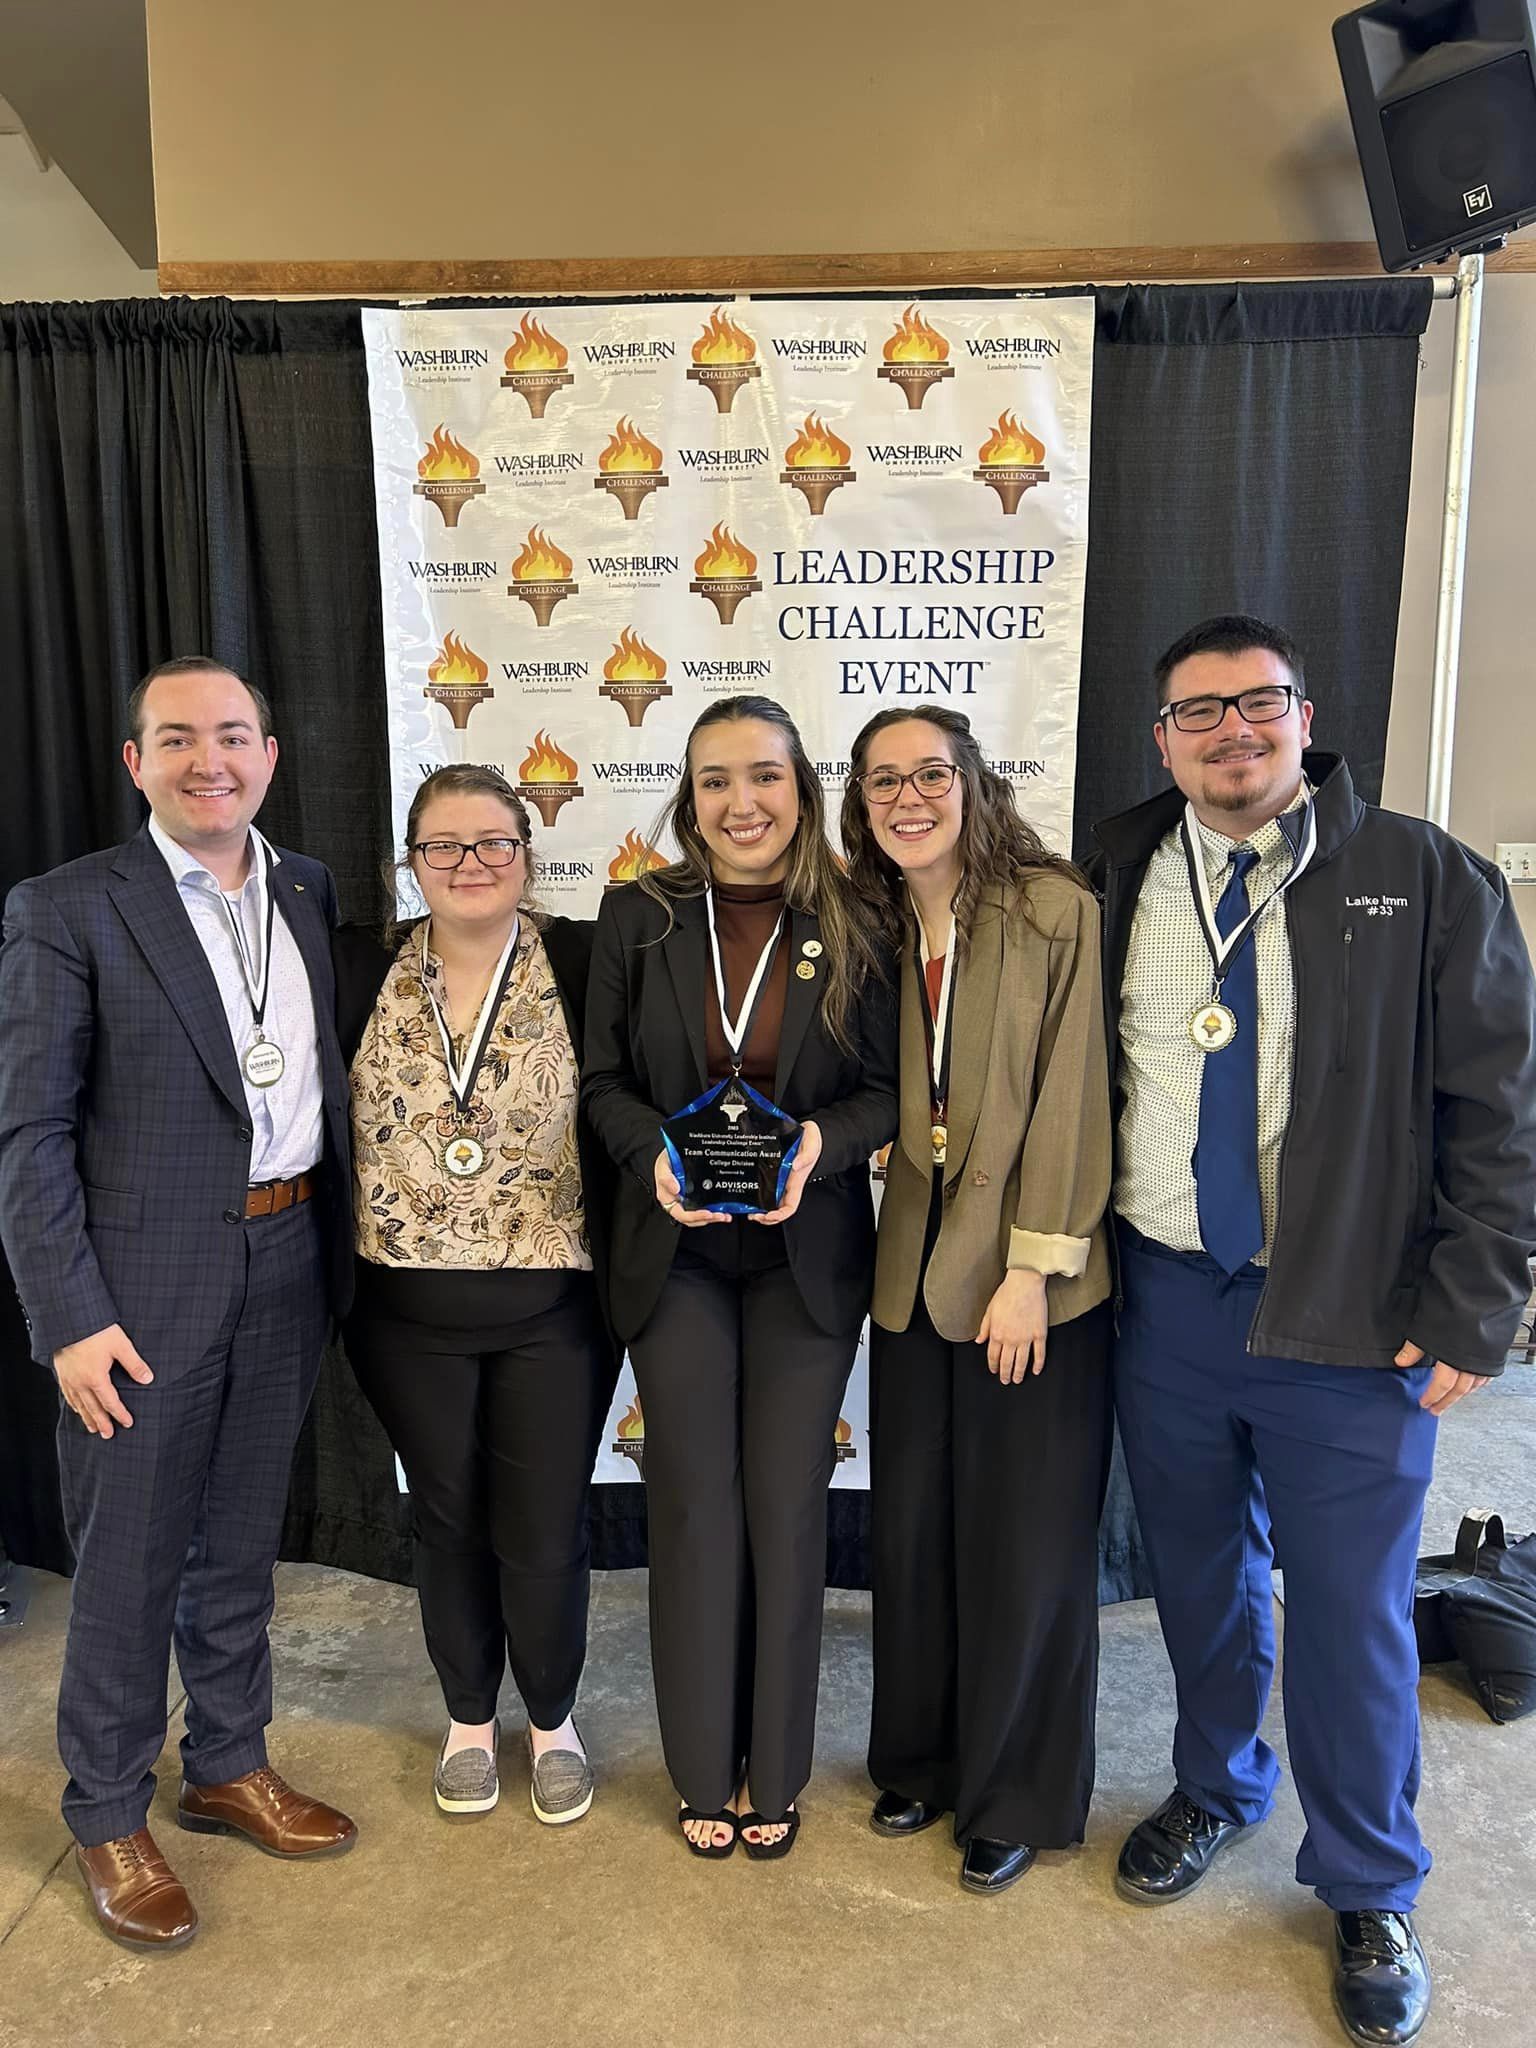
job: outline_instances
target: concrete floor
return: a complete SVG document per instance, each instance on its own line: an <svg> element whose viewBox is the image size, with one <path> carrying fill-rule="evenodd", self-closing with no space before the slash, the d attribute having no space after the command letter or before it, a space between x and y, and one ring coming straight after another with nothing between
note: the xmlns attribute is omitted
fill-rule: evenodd
<svg viewBox="0 0 1536 2048"><path fill-rule="evenodd" d="M152 1823L204 1919L198 1941L179 1955L143 1959L109 1945L91 1924L60 1819L51 1715L68 1602L64 1582L37 1577L26 1627L0 1633L0 2042L7 2048L242 2048L253 2042L296 2048L591 2048L591 2044L950 2044L973 2048L1207 2048L1303 2048L1342 2041L1329 2005L1329 1918L1290 1874L1302 1820L1288 1781L1275 1816L1193 1900L1159 1912L1120 1904L1110 1886L1120 1837L1167 1789L1173 1686L1149 1603L1105 1610L1099 1790L1086 1848L1049 1856L1005 1898L976 1901L956 1888L957 1855L943 1828L898 1845L870 1834L863 1752L869 1689L868 1602L862 1595L829 1594L817 1762L800 1843L788 1863L708 1865L687 1857L672 1826L648 1683L644 1575L612 1574L598 1581L582 1724L602 1774L594 1815L568 1830L541 1829L529 1813L515 1699L507 1698L503 1804L482 1823L445 1825L429 1801L441 1715L409 1592L306 1565L279 1569L273 1762L296 1782L344 1805L362 1825L358 1849L341 1861L285 1867L235 1839L183 1835L174 1825L176 1710ZM1536 2048L1536 1722L1495 1728L1452 1672L1429 1672L1423 1682L1426 1830L1438 1858L1419 1915L1439 1984L1425 2048ZM1447 1548L1463 1506L1490 1501L1520 1534L1536 1525L1536 1375L1521 1374L1467 1404L1446 1423L1426 1547Z"/></svg>

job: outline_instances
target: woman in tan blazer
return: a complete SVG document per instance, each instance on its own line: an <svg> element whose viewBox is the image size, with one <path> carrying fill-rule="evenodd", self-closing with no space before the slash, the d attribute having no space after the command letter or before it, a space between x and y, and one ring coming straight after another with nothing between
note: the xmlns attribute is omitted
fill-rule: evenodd
<svg viewBox="0 0 1536 2048"><path fill-rule="evenodd" d="M936 709L882 711L857 736L841 821L851 880L876 932L901 955L900 1135L891 1148L880 1218L871 1337L874 1702L869 1768L880 1791L871 1823L883 1836L910 1836L952 1812L966 1888L996 1893L1023 1876L1038 1851L1081 1841L1093 1782L1097 1644L1097 1525L1109 1464L1110 1271L1104 1217L1110 1186L1110 1123L1095 899L1071 864L1050 853L1017 812L1011 785L988 768L963 715Z"/></svg>

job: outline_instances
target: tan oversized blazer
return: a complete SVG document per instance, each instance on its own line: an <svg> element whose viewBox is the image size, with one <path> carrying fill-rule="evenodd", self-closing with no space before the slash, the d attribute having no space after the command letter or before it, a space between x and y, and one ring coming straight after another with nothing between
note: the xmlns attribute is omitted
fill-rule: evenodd
<svg viewBox="0 0 1536 2048"><path fill-rule="evenodd" d="M1010 1266L1046 1272L1049 1322L1063 1324L1100 1303L1111 1290L1105 1215L1111 1185L1111 1128L1100 977L1098 905L1092 895L1068 877L1046 869L1006 896L1000 888L983 895L971 941L955 975L942 1225L923 1279L925 1302L936 1332L955 1343L974 1338L987 1304ZM880 1217L872 1318L889 1331L906 1329L915 1299L932 1188L931 1119L921 986L911 945L901 966L900 1134L891 1148Z"/></svg>

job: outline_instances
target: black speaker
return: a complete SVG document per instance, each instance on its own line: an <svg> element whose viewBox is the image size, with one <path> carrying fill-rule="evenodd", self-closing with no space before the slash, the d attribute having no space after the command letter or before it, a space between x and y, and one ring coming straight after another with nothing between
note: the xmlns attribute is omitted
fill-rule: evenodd
<svg viewBox="0 0 1536 2048"><path fill-rule="evenodd" d="M1375 0L1335 21L1333 35L1383 266L1397 272L1497 242L1536 218L1536 0Z"/></svg>

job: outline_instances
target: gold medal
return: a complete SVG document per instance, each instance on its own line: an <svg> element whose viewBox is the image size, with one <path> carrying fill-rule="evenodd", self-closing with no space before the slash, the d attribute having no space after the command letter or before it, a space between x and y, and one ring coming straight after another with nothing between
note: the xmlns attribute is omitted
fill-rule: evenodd
<svg viewBox="0 0 1536 2048"><path fill-rule="evenodd" d="M468 1179L479 1174L487 1162L484 1148L477 1140L461 1133L448 1142L443 1151L442 1158L445 1171L454 1178Z"/></svg>
<svg viewBox="0 0 1536 2048"><path fill-rule="evenodd" d="M1190 1017L1188 1027L1190 1038L1199 1050L1208 1053L1223 1050L1232 1043L1237 1033L1238 1021L1234 1012L1224 1004L1214 1000L1195 1011Z"/></svg>
<svg viewBox="0 0 1536 2048"><path fill-rule="evenodd" d="M945 1163L947 1151L947 1124L942 1121L934 1121L931 1126L931 1137L933 1162L936 1166Z"/></svg>

